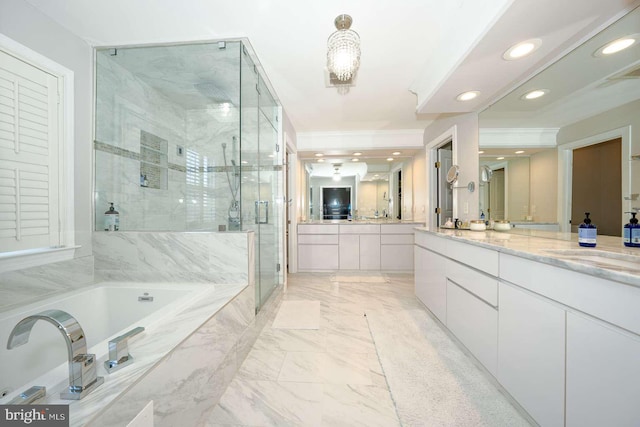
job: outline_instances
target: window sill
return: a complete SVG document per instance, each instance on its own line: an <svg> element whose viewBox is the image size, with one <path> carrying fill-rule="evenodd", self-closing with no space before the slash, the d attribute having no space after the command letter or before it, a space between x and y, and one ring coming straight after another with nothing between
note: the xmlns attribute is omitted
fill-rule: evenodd
<svg viewBox="0 0 640 427"><path fill-rule="evenodd" d="M3 273L53 263L70 260L74 258L75 250L81 246L70 246L68 247L42 248L38 249L20 251L5 253L0 253L0 273Z"/></svg>

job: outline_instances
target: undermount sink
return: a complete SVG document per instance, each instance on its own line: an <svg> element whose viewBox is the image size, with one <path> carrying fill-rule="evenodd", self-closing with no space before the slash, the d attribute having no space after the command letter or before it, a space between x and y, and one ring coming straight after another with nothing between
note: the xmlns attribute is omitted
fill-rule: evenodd
<svg viewBox="0 0 640 427"><path fill-rule="evenodd" d="M603 268L622 268L638 272L640 272L640 256L622 254L604 251L589 249L554 249L545 251L560 258L578 262L588 263Z"/></svg>

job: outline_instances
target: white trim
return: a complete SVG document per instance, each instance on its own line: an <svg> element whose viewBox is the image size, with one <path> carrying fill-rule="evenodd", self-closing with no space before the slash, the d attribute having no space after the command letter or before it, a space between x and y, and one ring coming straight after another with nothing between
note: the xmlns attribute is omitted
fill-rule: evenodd
<svg viewBox="0 0 640 427"><path fill-rule="evenodd" d="M297 262L297 235L298 213L300 210L298 195L298 159L295 145L285 131L285 144L288 155L288 164L286 167L286 174L285 179L288 179L288 191L286 203L289 203L289 219L290 223L285 225L288 229L288 271L291 273L297 273L298 269ZM287 287L284 288L286 293Z"/></svg>
<svg viewBox="0 0 640 427"><path fill-rule="evenodd" d="M560 231L565 232L570 232L571 228L569 224L571 217L572 183L572 173L573 151L575 149L597 144L610 140L618 138L622 139L621 167L622 193L623 197L622 204L622 223L625 224L625 218L624 212L631 209L632 201L624 201L624 196L629 197L631 186L631 174L630 170L631 154L631 126L625 126L620 128L615 129L574 141L558 146L558 169L559 187L557 203L557 214L560 221Z"/></svg>
<svg viewBox="0 0 640 427"><path fill-rule="evenodd" d="M553 148L557 147L556 138L559 128L479 128L479 148L535 148L533 147Z"/></svg>
<svg viewBox="0 0 640 427"><path fill-rule="evenodd" d="M47 264L70 260L74 258L75 252L81 246L65 246L67 247L35 249L6 253L0 253L0 274L12 271L20 270Z"/></svg>
<svg viewBox="0 0 640 427"><path fill-rule="evenodd" d="M66 248L75 249L74 194L74 101L74 73L67 68L0 33L0 50L57 77L59 81L60 99L60 119L59 160L60 164L59 171L59 197L60 245ZM42 252L59 252L61 249L43 248ZM10 258L0 257L0 272L4 269L4 260ZM22 256L18 251L15 256ZM10 262L15 264L15 259ZM54 258L48 256L49 260ZM9 269L14 269L12 265Z"/></svg>
<svg viewBox="0 0 640 427"><path fill-rule="evenodd" d="M437 174L434 165L438 160L438 156L437 152L438 148L446 144L451 140L452 146L452 162L454 165L458 163L457 125L454 125L425 145L427 156L427 185L426 187L429 195L427 202L427 217L425 220L426 226L433 230L437 229L438 225L432 207L437 205L437 193L438 189ZM457 198L453 196L452 208L454 218L457 217L458 207Z"/></svg>

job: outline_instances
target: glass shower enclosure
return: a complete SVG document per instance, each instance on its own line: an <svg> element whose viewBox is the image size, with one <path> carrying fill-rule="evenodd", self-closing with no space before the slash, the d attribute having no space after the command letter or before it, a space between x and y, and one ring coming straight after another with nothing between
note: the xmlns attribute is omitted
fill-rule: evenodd
<svg viewBox="0 0 640 427"><path fill-rule="evenodd" d="M95 232L104 231L104 214L112 201L120 214L119 231L166 231L255 232L256 310L261 307L284 277L281 269L283 252L279 246L279 236L282 231L283 175L282 154L278 147L281 133L281 107L272 93L248 44L242 41L216 41L184 44L101 48L96 49L95 182Z"/></svg>

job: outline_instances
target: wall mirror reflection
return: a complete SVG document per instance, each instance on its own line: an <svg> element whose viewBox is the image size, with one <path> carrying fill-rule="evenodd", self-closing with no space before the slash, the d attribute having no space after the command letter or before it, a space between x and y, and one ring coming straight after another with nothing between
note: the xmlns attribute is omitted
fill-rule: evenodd
<svg viewBox="0 0 640 427"><path fill-rule="evenodd" d="M303 199L307 201L305 209L305 221L336 220L347 220L350 212L352 220L401 220L403 213L401 207L403 180L403 162L413 157L417 150L402 149L400 154L392 155L393 149L380 150L357 151L349 152L343 151L309 152L301 151L297 153L304 166L305 178Z"/></svg>
<svg viewBox="0 0 640 427"><path fill-rule="evenodd" d="M492 180L480 184L480 208L489 218L510 220L520 227L576 232L586 212L590 212L599 234L619 236L629 216L626 212L640 209L636 194L640 193L640 16L640 8L636 8L597 34L482 112L479 117L480 167L489 166L493 173ZM622 44L611 44L622 40L629 40Z"/></svg>

